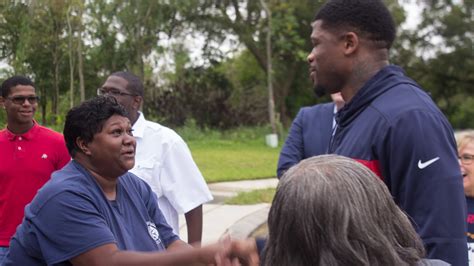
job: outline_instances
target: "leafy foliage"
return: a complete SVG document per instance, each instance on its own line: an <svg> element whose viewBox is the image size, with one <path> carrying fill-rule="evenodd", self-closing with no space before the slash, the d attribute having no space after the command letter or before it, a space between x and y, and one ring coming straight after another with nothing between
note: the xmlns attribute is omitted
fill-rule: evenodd
<svg viewBox="0 0 474 266"><path fill-rule="evenodd" d="M307 73L306 57L311 48L309 38L314 11L321 5L321 1L299 0L171 0L139 0L135 1L117 0L99 1L24 0L20 1L0 1L0 59L10 66L0 70L0 76L5 77L15 74L23 74L34 78L41 98L40 109L42 123L61 126L66 109L79 102L75 98L89 98L95 96L95 90L112 71L129 70L142 77L146 86L144 111L147 116L168 124L181 125L192 119L200 127L230 128L242 125L258 125L267 123L266 63L267 59L265 38L270 20L275 101L280 120L287 126L300 107L328 100L328 98L316 99L313 95ZM472 113L474 73L474 27L473 12L474 0L418 0L423 11L421 24L414 30L400 30L391 53L391 62L401 65L418 82L428 91L456 128L474 128L474 117ZM406 15L400 0L385 0L398 25L404 22ZM198 36L203 42L200 60L191 59L192 49L187 44L193 41L192 36ZM156 62L169 55L174 56L173 65L157 72ZM163 40L177 40L175 45L161 46ZM262 1L271 9L271 18L263 10ZM4 124L5 119L2 113L0 123Z"/></svg>
<svg viewBox="0 0 474 266"><path fill-rule="evenodd" d="M460 1L439 0L435 1L427 1L423 8L421 25L413 35L411 42L412 49L420 52L419 56L415 57L406 71L429 92L442 110L448 117L455 128L474 128L474 120L472 108L472 101L474 94L472 87L474 83L474 15L473 11L474 1L470 0Z"/></svg>

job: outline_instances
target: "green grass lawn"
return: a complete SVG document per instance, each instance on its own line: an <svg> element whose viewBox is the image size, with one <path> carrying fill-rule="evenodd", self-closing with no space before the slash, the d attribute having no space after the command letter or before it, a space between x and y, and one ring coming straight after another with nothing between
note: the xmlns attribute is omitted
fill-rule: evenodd
<svg viewBox="0 0 474 266"><path fill-rule="evenodd" d="M225 130L205 129L199 128L191 121L183 127L175 129L178 133L186 142L190 148L194 159L202 173L208 183L230 181L256 179L275 177L278 157L281 147L273 148L266 146L265 141L265 135L271 131L269 126L245 127L234 128L230 130Z"/></svg>
<svg viewBox="0 0 474 266"><path fill-rule="evenodd" d="M225 201L226 204L239 205L245 205L261 203L271 203L274 197L276 190L275 188L269 188L267 189L263 189L255 190L248 192L244 192L240 193L236 196L229 199Z"/></svg>
<svg viewBox="0 0 474 266"><path fill-rule="evenodd" d="M239 180L267 178L275 176L278 157L280 148L271 148L266 146L262 135L262 140L248 140L250 141L216 139L206 140L196 140L188 141L193 157L207 182L218 182Z"/></svg>

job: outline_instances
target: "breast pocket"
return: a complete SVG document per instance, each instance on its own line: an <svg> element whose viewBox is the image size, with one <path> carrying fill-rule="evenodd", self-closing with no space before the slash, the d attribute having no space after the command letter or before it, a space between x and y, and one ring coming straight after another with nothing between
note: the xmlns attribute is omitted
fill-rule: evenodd
<svg viewBox="0 0 474 266"><path fill-rule="evenodd" d="M151 188L154 193L159 197L163 194L160 180L161 170L161 163L151 160L145 160L143 161L137 161L135 167L130 171L139 177L147 183Z"/></svg>

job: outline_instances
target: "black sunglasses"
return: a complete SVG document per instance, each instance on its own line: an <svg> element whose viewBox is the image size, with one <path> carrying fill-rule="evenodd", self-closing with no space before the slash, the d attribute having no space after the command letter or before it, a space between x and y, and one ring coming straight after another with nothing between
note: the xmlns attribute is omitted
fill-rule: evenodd
<svg viewBox="0 0 474 266"><path fill-rule="evenodd" d="M26 101L24 100L29 100L27 101L31 104L35 104L39 101L39 97L37 96L16 96L12 97L8 97L6 98L16 104L21 105Z"/></svg>

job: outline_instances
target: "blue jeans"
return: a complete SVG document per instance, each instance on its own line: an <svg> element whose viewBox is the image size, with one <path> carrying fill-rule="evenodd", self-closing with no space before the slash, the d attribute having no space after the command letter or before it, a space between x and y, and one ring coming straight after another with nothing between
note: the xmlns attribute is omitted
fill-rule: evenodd
<svg viewBox="0 0 474 266"><path fill-rule="evenodd" d="M6 258L7 253L9 249L8 247L0 247L0 266L2 266L3 265Z"/></svg>

